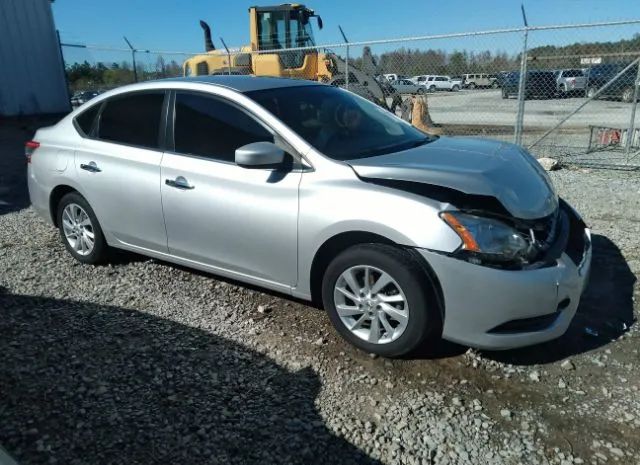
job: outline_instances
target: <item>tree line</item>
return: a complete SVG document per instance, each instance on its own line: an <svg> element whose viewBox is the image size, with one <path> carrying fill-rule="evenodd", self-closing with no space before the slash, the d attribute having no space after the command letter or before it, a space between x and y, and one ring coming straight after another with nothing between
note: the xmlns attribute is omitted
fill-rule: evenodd
<svg viewBox="0 0 640 465"><path fill-rule="evenodd" d="M435 74L452 75L484 73L491 74L499 72L516 70L520 68L521 53L508 53L504 51L495 51L487 50L478 52L462 50L447 51L434 49L413 49L404 47L376 55L371 53L370 47L364 47L362 56L349 61L361 69L371 69L371 65L367 65L367 61L373 60L375 72L379 74L395 73L410 76L425 74ZM528 50L527 56L530 69L553 69L581 67L580 59L584 57L602 57L602 62L626 62L636 58L640 48L640 34L635 34L632 38L606 42L578 42L564 46L548 45L534 47Z"/></svg>
<svg viewBox="0 0 640 465"><path fill-rule="evenodd" d="M96 90L113 88L122 85L135 82L135 74L131 63L126 61L109 63L98 62L94 64L84 61L85 62L67 65L66 70L67 81L72 92L87 90ZM173 60L168 62L160 55L152 66L141 63L136 63L136 70L138 81L180 76L182 72L182 65Z"/></svg>

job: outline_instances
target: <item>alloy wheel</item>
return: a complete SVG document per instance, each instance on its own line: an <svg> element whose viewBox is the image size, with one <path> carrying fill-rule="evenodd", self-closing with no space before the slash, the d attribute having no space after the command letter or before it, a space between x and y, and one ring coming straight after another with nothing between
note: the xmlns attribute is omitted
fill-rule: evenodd
<svg viewBox="0 0 640 465"><path fill-rule="evenodd" d="M78 254L82 256L87 256L93 251L95 243L95 238L94 229L89 216L85 210L79 205L75 203L70 203L64 209L62 215L62 222L65 238L72 249Z"/></svg>
<svg viewBox="0 0 640 465"><path fill-rule="evenodd" d="M334 302L337 313L345 327L352 333L361 339L373 344L384 344L394 341L402 335L407 327L409 319L409 307L405 294L395 279L388 273L378 268L366 265L358 265L347 269L338 277L334 289Z"/></svg>

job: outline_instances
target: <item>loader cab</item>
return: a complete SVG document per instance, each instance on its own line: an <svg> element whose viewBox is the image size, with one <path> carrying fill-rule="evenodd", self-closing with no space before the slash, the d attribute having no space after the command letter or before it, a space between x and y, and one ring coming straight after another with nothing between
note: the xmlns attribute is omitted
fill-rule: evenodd
<svg viewBox="0 0 640 465"><path fill-rule="evenodd" d="M254 54L254 70L256 75L280 76L313 79L317 72L318 51L314 49L277 52L277 50L305 47L313 47L315 43L311 18L316 17L319 28L322 28L322 20L313 11L300 4L284 4L284 5L265 7L251 7L249 11L250 15L251 49L255 51L274 51L274 53L262 53Z"/></svg>

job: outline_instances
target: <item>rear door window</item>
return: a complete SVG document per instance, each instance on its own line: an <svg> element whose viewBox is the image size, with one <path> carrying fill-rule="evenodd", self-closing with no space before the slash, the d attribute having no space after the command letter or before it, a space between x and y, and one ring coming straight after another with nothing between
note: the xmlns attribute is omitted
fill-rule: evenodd
<svg viewBox="0 0 640 465"><path fill-rule="evenodd" d="M155 149L159 147L159 140L162 108L165 95L164 91L150 92L146 91L118 96L107 100L100 116L97 136L100 140L141 147Z"/></svg>
<svg viewBox="0 0 640 465"><path fill-rule="evenodd" d="M101 105L98 104L91 107L84 111L79 115L75 117L76 127L83 136L87 136L91 135L92 128L99 109Z"/></svg>
<svg viewBox="0 0 640 465"><path fill-rule="evenodd" d="M235 163L235 149L250 143L264 141L274 142L273 134L254 118L239 108L221 99L200 94L177 92L175 102L175 120L174 133L175 149L177 153L193 155L204 157L219 161Z"/></svg>

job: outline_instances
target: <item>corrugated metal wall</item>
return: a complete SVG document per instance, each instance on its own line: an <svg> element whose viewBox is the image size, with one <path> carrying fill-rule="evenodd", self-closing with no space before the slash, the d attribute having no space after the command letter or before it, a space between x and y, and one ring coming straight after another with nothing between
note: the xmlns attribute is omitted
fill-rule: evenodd
<svg viewBox="0 0 640 465"><path fill-rule="evenodd" d="M62 61L53 18L50 0L0 0L0 116L28 115L65 112L70 109Z"/></svg>

